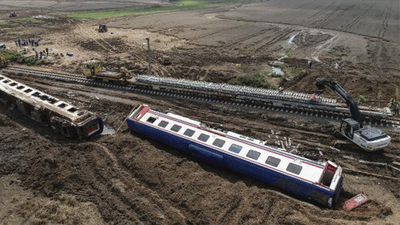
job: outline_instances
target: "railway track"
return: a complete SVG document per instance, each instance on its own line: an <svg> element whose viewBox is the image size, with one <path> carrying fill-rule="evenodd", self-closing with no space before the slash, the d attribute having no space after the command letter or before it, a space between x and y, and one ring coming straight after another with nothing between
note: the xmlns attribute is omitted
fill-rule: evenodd
<svg viewBox="0 0 400 225"><path fill-rule="evenodd" d="M192 100L237 106L238 107L244 107L255 108L286 113L296 114L338 120L349 117L349 109L345 107L330 105L309 104L302 102L295 102L290 99L275 99L272 104L271 101L266 101L249 97L245 97L238 99L222 99L217 95L181 91L161 90L156 90L134 85L133 84L125 85L107 83L86 79L83 75L59 72L53 72L16 67L9 67L1 70L1 72L10 75L29 76L55 80L64 82L75 83L104 88L121 90L136 93L150 95L154 95ZM370 110L361 110L365 124L368 124L380 127L395 128L400 128L400 119L383 113L378 111Z"/></svg>

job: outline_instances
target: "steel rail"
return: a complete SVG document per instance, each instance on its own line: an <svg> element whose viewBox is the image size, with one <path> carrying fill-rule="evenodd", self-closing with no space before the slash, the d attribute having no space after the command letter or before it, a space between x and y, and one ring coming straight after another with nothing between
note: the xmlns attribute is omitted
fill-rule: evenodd
<svg viewBox="0 0 400 225"><path fill-rule="evenodd" d="M254 108L280 112L325 118L330 119L340 120L349 116L349 108L329 105L309 104L302 102L296 102L289 100L282 99L276 100L265 100L244 96L241 98L221 99L216 95L192 92L148 89L143 87L130 84L126 85L113 84L90 80L81 75L68 73L63 73L29 69L18 67L9 67L1 70L4 73L12 75L24 75L56 80L58 81L75 83L92 86L105 88L122 90L137 93L151 95L155 95L208 102L221 104ZM361 110L363 117L364 123L367 124L383 127L389 127L400 128L400 119L394 117L383 113L371 110Z"/></svg>

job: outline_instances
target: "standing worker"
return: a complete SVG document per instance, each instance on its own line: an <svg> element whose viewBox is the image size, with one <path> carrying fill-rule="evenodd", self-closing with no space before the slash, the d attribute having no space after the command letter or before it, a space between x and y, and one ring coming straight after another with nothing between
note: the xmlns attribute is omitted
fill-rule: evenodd
<svg viewBox="0 0 400 225"><path fill-rule="evenodd" d="M312 95L311 93L310 99L310 103L314 104L318 102L316 100L316 95L314 92Z"/></svg>
<svg viewBox="0 0 400 225"><path fill-rule="evenodd" d="M334 66L334 69L337 70L339 69L339 63L337 61Z"/></svg>
<svg viewBox="0 0 400 225"><path fill-rule="evenodd" d="M309 69L311 69L312 65L312 60L308 60L307 66L308 64Z"/></svg>
<svg viewBox="0 0 400 225"><path fill-rule="evenodd" d="M388 102L388 107L393 111L395 115L399 115L399 104L397 103L395 98L393 96L390 100L389 104Z"/></svg>

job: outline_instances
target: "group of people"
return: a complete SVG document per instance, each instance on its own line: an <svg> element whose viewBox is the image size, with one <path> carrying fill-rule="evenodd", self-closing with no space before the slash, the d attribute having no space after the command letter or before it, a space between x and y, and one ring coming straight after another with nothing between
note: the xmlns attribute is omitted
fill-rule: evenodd
<svg viewBox="0 0 400 225"><path fill-rule="evenodd" d="M41 51L37 51L37 49L33 48L33 49L35 52L35 56L36 58L41 60L44 56L48 57L49 51L49 50L47 47L45 50Z"/></svg>
<svg viewBox="0 0 400 225"><path fill-rule="evenodd" d="M40 41L42 40L38 39L36 40L34 39L22 40L18 39L20 40L15 40L15 45L18 46L38 46L40 45Z"/></svg>
<svg viewBox="0 0 400 225"><path fill-rule="evenodd" d="M334 69L338 71L340 69L343 73L345 66L345 64L343 63L339 64L339 62L336 62L334 65ZM307 63L307 68L311 69L313 65L313 61L312 60L308 60Z"/></svg>
<svg viewBox="0 0 400 225"><path fill-rule="evenodd" d="M344 63L339 64L337 61L334 65L334 69L337 70L341 69L342 73L343 71L345 66Z"/></svg>

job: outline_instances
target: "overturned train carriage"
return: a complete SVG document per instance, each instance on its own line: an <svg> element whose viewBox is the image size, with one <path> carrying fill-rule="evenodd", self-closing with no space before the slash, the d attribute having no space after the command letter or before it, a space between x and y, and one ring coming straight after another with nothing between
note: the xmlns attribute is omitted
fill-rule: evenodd
<svg viewBox="0 0 400 225"><path fill-rule="evenodd" d="M316 162L284 151L273 147L267 146L262 141L243 136L232 132L228 132L214 129L208 127L199 122L177 115L169 113L165 114L151 109L145 105L141 105L130 114L127 121L129 128L148 137L159 141L179 149L190 153L206 162L228 168L271 184L296 195L308 201L320 204L327 207L331 207L337 201L342 185L342 168L330 161L322 163Z"/></svg>
<svg viewBox="0 0 400 225"><path fill-rule="evenodd" d="M20 83L0 74L0 103L9 106L15 106L19 111L37 121L48 125L56 132L60 133L65 136L71 138L87 139L103 131L103 120L87 110L80 110L76 107L70 104L49 95L40 91Z"/></svg>

